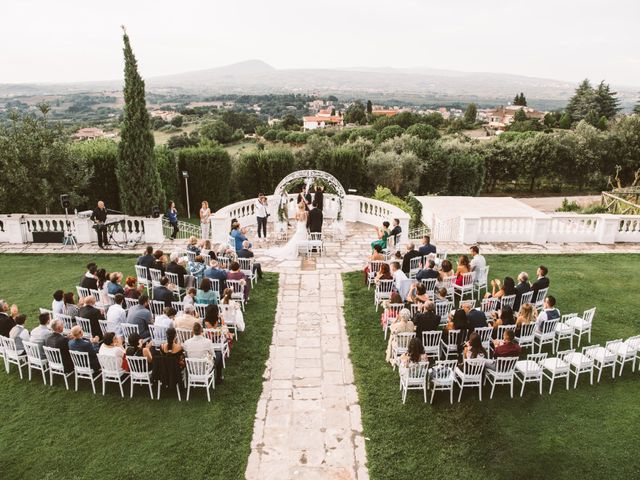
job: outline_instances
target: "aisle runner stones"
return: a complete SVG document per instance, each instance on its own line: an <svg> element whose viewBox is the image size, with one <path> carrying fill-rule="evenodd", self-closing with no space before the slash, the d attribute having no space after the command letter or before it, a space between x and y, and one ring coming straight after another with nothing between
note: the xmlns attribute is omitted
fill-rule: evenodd
<svg viewBox="0 0 640 480"><path fill-rule="evenodd" d="M263 391L258 404L250 456L246 473L247 479L367 479L366 458L360 408L355 387L343 312L343 289L340 273L325 274L315 271L280 274L276 320L270 355L264 375Z"/></svg>

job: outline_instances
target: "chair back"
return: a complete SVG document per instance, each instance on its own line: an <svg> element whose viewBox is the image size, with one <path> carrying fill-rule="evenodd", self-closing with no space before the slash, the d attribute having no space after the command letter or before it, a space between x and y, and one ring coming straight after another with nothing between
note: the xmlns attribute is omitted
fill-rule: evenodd
<svg viewBox="0 0 640 480"><path fill-rule="evenodd" d="M186 255L187 253L187 258L189 262L194 263L196 262L196 253L192 251L188 250L187 249Z"/></svg>
<svg viewBox="0 0 640 480"><path fill-rule="evenodd" d="M461 334L461 330L447 330L443 332L443 336L446 340L443 340L449 348L457 348L459 338Z"/></svg>
<svg viewBox="0 0 640 480"><path fill-rule="evenodd" d="M516 293L511 295L505 295L500 298L501 302L501 308L508 307L513 308L515 301L516 297Z"/></svg>
<svg viewBox="0 0 640 480"><path fill-rule="evenodd" d="M560 322L561 323L565 323L569 320L578 316L578 314L576 313L567 313L569 314L565 314L561 315Z"/></svg>
<svg viewBox="0 0 640 480"><path fill-rule="evenodd" d="M40 349L38 343L23 341L23 346L25 350L29 364L34 365L38 365L42 366L46 359L42 357Z"/></svg>
<svg viewBox="0 0 640 480"><path fill-rule="evenodd" d="M172 301L171 304L171 306L175 309L177 313L182 312L184 309L184 302L180 301Z"/></svg>
<svg viewBox="0 0 640 480"><path fill-rule="evenodd" d="M534 322L527 324L522 324L520 332L520 336L516 338L521 347L529 346L533 345L535 326L536 326Z"/></svg>
<svg viewBox="0 0 640 480"><path fill-rule="evenodd" d="M149 268L149 273L151 277L151 280L152 286L160 286L160 281L162 277L162 273L160 269Z"/></svg>
<svg viewBox="0 0 640 480"><path fill-rule="evenodd" d="M70 350L71 357L76 373L80 375L92 375L92 370L90 365L89 354L86 352L82 352Z"/></svg>
<svg viewBox="0 0 640 480"><path fill-rule="evenodd" d="M184 342L193 337L193 332L191 329L183 328L176 328L176 336L180 344L184 344Z"/></svg>
<svg viewBox="0 0 640 480"><path fill-rule="evenodd" d="M422 331L422 341L424 348L426 354L430 356L436 355L437 356L439 352L439 347L443 332L438 330L439 331Z"/></svg>
<svg viewBox="0 0 640 480"><path fill-rule="evenodd" d="M415 332L404 332L396 334L396 351L399 355L407 351L410 340L415 337Z"/></svg>
<svg viewBox="0 0 640 480"><path fill-rule="evenodd" d="M382 266L382 265L386 263L385 261L381 261L377 260L379 261L369 261L369 273L371 276L375 276L378 272Z"/></svg>
<svg viewBox="0 0 640 480"><path fill-rule="evenodd" d="M143 356L127 356L127 362L132 380L148 380L150 375L149 367L147 359Z"/></svg>
<svg viewBox="0 0 640 480"><path fill-rule="evenodd" d="M226 344L226 337L221 330L222 329L214 328L212 329L204 329L204 336L212 341L215 347Z"/></svg>
<svg viewBox="0 0 640 480"><path fill-rule="evenodd" d="M78 294L78 298L87 297L91 296L91 293L89 289L84 287L78 286L76 286L77 294Z"/></svg>
<svg viewBox="0 0 640 480"><path fill-rule="evenodd" d="M186 358L185 361L189 380L194 381L203 380L211 375L213 370L213 363L204 358Z"/></svg>
<svg viewBox="0 0 640 480"><path fill-rule="evenodd" d="M253 271L254 259L252 258L238 258L238 262L240 266L240 271L246 275L248 277L252 277L253 275Z"/></svg>
<svg viewBox="0 0 640 480"><path fill-rule="evenodd" d="M96 302L96 304L100 304L102 303L102 299L99 291L94 289L90 289L90 293L92 297L93 296Z"/></svg>
<svg viewBox="0 0 640 480"><path fill-rule="evenodd" d="M550 338L555 338L555 333L557 325L558 325L559 319L553 319L542 322L542 329L541 336L543 340L547 340Z"/></svg>
<svg viewBox="0 0 640 480"><path fill-rule="evenodd" d="M475 308L476 302L476 300L472 299L470 300L464 300L460 301L459 306L459 308L463 308L466 306L467 306L471 309Z"/></svg>
<svg viewBox="0 0 640 480"><path fill-rule="evenodd" d="M211 289L216 292L217 292L219 297L221 297L220 285L220 281L217 279L212 279L210 278L211 285Z"/></svg>
<svg viewBox="0 0 640 480"><path fill-rule="evenodd" d="M489 265L486 265L484 268L480 268L476 270L475 271L475 284L476 288L480 288L488 286L487 285L487 281L489 273Z"/></svg>
<svg viewBox="0 0 640 480"><path fill-rule="evenodd" d="M209 254L201 252L201 257L203 258L203 262L205 266L209 266L211 261L211 258Z"/></svg>
<svg viewBox="0 0 640 480"><path fill-rule="evenodd" d="M457 364L457 360L438 360L435 364L434 368L432 369L431 376L432 381L440 385L453 385L454 379L453 373L455 368Z"/></svg>
<svg viewBox="0 0 640 480"><path fill-rule="evenodd" d="M179 293L180 289L179 282L179 277L177 273L165 272L165 276L168 278L169 282L169 286L172 286L171 290L175 293Z"/></svg>
<svg viewBox="0 0 640 480"><path fill-rule="evenodd" d="M149 278L148 277L148 273L147 268L141 265L135 265L135 270L138 284L147 286L150 282Z"/></svg>
<svg viewBox="0 0 640 480"><path fill-rule="evenodd" d="M417 257L410 259L409 266L410 269L409 274L409 278L415 278L416 273L420 270L420 266L422 263L423 259L420 255L420 257Z"/></svg>
<svg viewBox="0 0 640 480"><path fill-rule="evenodd" d="M109 331L108 329L107 320L101 319L99 319L98 322L103 336Z"/></svg>
<svg viewBox="0 0 640 480"><path fill-rule="evenodd" d="M420 310L424 304L422 303L412 303L411 302L410 307L411 316L414 317L419 310L420 312Z"/></svg>
<svg viewBox="0 0 640 480"><path fill-rule="evenodd" d="M515 332L516 327L515 323L514 325L502 325L498 326L497 335L497 339L502 339L505 331L509 330L510 331Z"/></svg>
<svg viewBox="0 0 640 480"><path fill-rule="evenodd" d="M521 295L520 306L532 303L533 290L529 290L531 291L525 293Z"/></svg>
<svg viewBox="0 0 640 480"><path fill-rule="evenodd" d="M220 314L224 321L224 323L230 326L235 326L236 322L237 309L235 304L219 304L218 306Z"/></svg>
<svg viewBox="0 0 640 480"><path fill-rule="evenodd" d="M435 305L436 310L436 314L440 317L440 325L444 325L448 322L448 318L449 314L453 309L453 302L436 302Z"/></svg>
<svg viewBox="0 0 640 480"><path fill-rule="evenodd" d="M583 320L585 326L591 327L592 323L596 309L596 307L594 307L585 311L584 311L582 320Z"/></svg>
<svg viewBox="0 0 640 480"><path fill-rule="evenodd" d="M400 311L404 308L404 304L402 303L395 303L391 304L392 303L388 304L385 310L389 316L396 317L397 317Z"/></svg>
<svg viewBox="0 0 640 480"><path fill-rule="evenodd" d="M151 338L153 345L158 347L166 341L166 335L167 327L161 327L151 324L149 327Z"/></svg>
<svg viewBox="0 0 640 480"><path fill-rule="evenodd" d="M102 374L108 378L119 378L124 371L122 368L122 359L114 355L110 355L98 354L97 357L102 370Z"/></svg>
<svg viewBox="0 0 640 480"><path fill-rule="evenodd" d="M513 375L518 359L518 357L499 357L494 360L495 364L495 373L499 376L508 376Z"/></svg>
<svg viewBox="0 0 640 480"><path fill-rule="evenodd" d="M421 282L425 287L427 292L433 300L434 296L434 293L437 281L437 278L431 278L429 279L425 279L421 280Z"/></svg>
<svg viewBox="0 0 640 480"><path fill-rule="evenodd" d="M471 359L464 359L463 364L463 372L465 376L465 381L474 380L481 380L486 361L484 358L475 358Z"/></svg>
<svg viewBox="0 0 640 480"><path fill-rule="evenodd" d="M558 351L556 357L549 360L554 360L554 370L559 373L568 372L569 370L569 363L570 359L575 353L575 349L569 349L562 351Z"/></svg>
<svg viewBox="0 0 640 480"><path fill-rule="evenodd" d="M44 346L43 349L50 368L55 372L64 372L64 366L60 349L46 346Z"/></svg>
<svg viewBox="0 0 640 480"><path fill-rule="evenodd" d="M200 319L204 319L206 315L206 310L208 306L208 304L204 304L196 303L194 305L197 315Z"/></svg>
<svg viewBox="0 0 640 480"><path fill-rule="evenodd" d="M537 367L540 367L542 363L547 358L548 354L546 353L533 353L527 355L527 360L530 361L526 363L525 370L528 373L536 372L538 371Z"/></svg>
<svg viewBox="0 0 640 480"><path fill-rule="evenodd" d="M5 356L12 359L16 359L19 357L17 349L15 340L7 337L0 337L0 341L3 346Z"/></svg>
<svg viewBox="0 0 640 480"><path fill-rule="evenodd" d="M57 313L55 314L54 315L54 320L61 320L63 323L63 334L67 335L73 327L75 323L72 316L63 314Z"/></svg>
<svg viewBox="0 0 640 480"><path fill-rule="evenodd" d="M229 266L231 262L230 258L226 256L218 256L217 259L218 265L219 263L219 268L224 269L229 269Z"/></svg>
<svg viewBox="0 0 640 480"><path fill-rule="evenodd" d="M80 326L83 332L83 338L90 340L92 336L94 336L92 331L91 330L91 323L89 319L77 316L75 319L76 323Z"/></svg>
<svg viewBox="0 0 640 480"><path fill-rule="evenodd" d="M472 287L474 282L474 280L475 272L469 272L462 274L462 283L461 287L464 289L468 289Z"/></svg>
<svg viewBox="0 0 640 480"><path fill-rule="evenodd" d="M428 362L410 362L406 370L406 374L407 378L409 384L416 383L422 383L426 377L428 369Z"/></svg>
<svg viewBox="0 0 640 480"><path fill-rule="evenodd" d="M227 287L232 289L234 296L234 297L240 294L244 296L244 287L241 282L241 280L226 280Z"/></svg>
<svg viewBox="0 0 640 480"><path fill-rule="evenodd" d="M125 341L128 340L129 336L133 333L138 333L139 335L139 329L137 324L123 323L121 325Z"/></svg>
<svg viewBox="0 0 640 480"><path fill-rule="evenodd" d="M498 306L499 300L500 299L496 298L490 297L491 298L486 298L482 300L481 307L481 311L485 313L486 314L488 314L496 310Z"/></svg>
<svg viewBox="0 0 640 480"><path fill-rule="evenodd" d="M133 298L125 297L125 308L127 309L139 304L138 299Z"/></svg>
<svg viewBox="0 0 640 480"><path fill-rule="evenodd" d="M540 289L537 293L535 300L535 307L539 307L543 306L545 297L546 297L549 289L548 287L546 288Z"/></svg>
<svg viewBox="0 0 640 480"><path fill-rule="evenodd" d="M386 280L379 280L378 285L377 283L376 290L377 294L386 294L390 296L391 293L393 288L394 283L394 279L390 279Z"/></svg>
<svg viewBox="0 0 640 480"><path fill-rule="evenodd" d="M493 327L488 326L484 327L475 328L473 331L479 335L484 348L489 352L489 347L491 343L493 331Z"/></svg>
<svg viewBox="0 0 640 480"><path fill-rule="evenodd" d="M436 253L436 258L441 262L447 259L447 250L441 250L441 251Z"/></svg>
<svg viewBox="0 0 640 480"><path fill-rule="evenodd" d="M157 316L162 315L165 307L165 301L152 300L151 299L150 304L151 311L154 317Z"/></svg>

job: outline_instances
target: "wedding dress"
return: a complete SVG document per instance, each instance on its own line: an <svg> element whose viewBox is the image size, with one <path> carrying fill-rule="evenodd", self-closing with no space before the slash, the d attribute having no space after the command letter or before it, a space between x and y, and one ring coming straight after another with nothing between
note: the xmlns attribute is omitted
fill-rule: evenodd
<svg viewBox="0 0 640 480"><path fill-rule="evenodd" d="M298 253L298 243L306 241L308 238L306 224L306 212L302 211L303 212L298 211L296 215L297 222L294 235L290 239L284 246L268 249L264 254L278 260L296 260Z"/></svg>

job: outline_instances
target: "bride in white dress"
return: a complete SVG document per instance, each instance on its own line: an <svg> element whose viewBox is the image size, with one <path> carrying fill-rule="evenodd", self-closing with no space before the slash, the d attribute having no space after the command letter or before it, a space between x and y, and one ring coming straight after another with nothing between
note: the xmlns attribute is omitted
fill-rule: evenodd
<svg viewBox="0 0 640 480"><path fill-rule="evenodd" d="M300 202L297 207L295 218L297 222L294 235L290 239L284 246L280 247L272 248L266 251L265 255L278 259L287 260L296 259L298 253L297 249L299 243L307 240L307 229L306 225L307 215L304 202Z"/></svg>

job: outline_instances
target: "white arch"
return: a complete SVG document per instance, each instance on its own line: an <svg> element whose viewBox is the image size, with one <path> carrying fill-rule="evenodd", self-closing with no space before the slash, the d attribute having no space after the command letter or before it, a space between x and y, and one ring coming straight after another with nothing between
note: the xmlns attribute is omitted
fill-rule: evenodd
<svg viewBox="0 0 640 480"><path fill-rule="evenodd" d="M281 196L287 185L298 179L321 179L335 189L336 193L342 201L345 199L346 195L345 191L340 182L332 175L326 172L318 170L299 170L288 175L283 179L280 182L277 186L274 192L274 196L277 198Z"/></svg>

